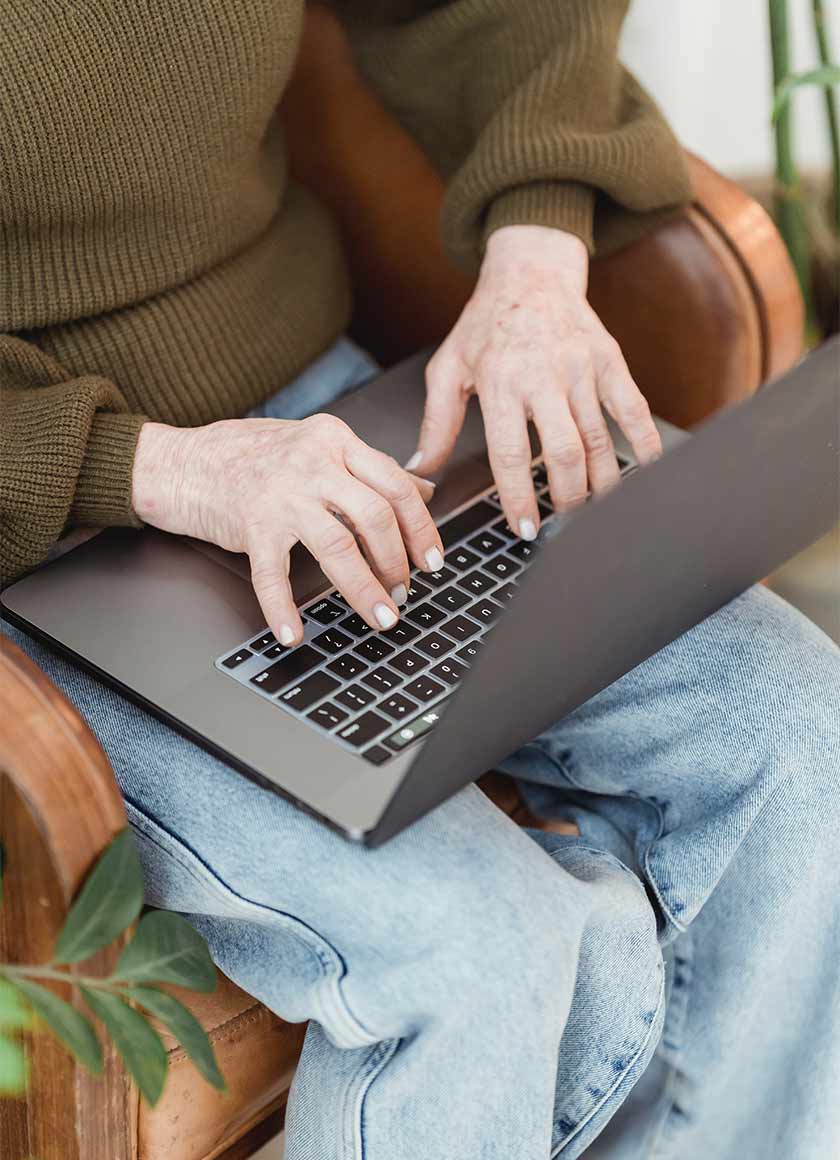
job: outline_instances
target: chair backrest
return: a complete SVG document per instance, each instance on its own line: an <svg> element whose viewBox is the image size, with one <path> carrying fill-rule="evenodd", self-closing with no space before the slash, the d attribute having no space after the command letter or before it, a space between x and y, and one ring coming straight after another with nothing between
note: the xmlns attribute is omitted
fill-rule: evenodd
<svg viewBox="0 0 840 1160"><path fill-rule="evenodd" d="M696 203L629 248L592 263L590 299L623 348L636 378L659 415L688 427L723 405L743 397L797 360L802 348L802 306L795 276L778 232L764 210L739 187L691 156ZM341 231L355 289L353 335L386 365L444 337L472 291L472 280L453 267L442 250L438 225L444 186L423 151L385 109L354 66L344 32L324 7L309 9L297 68L281 109L293 175L331 209Z"/></svg>

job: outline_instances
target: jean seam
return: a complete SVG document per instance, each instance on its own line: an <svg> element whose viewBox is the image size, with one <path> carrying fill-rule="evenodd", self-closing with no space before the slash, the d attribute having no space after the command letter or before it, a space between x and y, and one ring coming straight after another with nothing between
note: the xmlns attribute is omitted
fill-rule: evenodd
<svg viewBox="0 0 840 1160"><path fill-rule="evenodd" d="M676 1092L679 1075L679 1055L682 1049L681 1044L682 1036L694 981L693 967L689 975L689 985L681 1000L682 1007L679 1019L679 1040L672 1045L663 1043L666 1050L674 1050L675 1057L673 1061L668 1060L668 1073L665 1090L667 1098L667 1108L653 1131L648 1144L650 1160L665 1160L666 1151L673 1139L671 1128L674 1122L674 1109L677 1102ZM683 947L683 954L688 956L686 962L693 964L693 945L689 934L687 946L687 952ZM675 972L678 967L675 956Z"/></svg>
<svg viewBox="0 0 840 1160"><path fill-rule="evenodd" d="M379 1043L383 1038L369 1030L350 1009L342 992L341 981L348 971L342 954L324 936L290 913L245 897L232 888L221 875L181 838L173 834L126 796L126 801L137 814L169 837L175 849L165 844L143 828L144 837L177 862L197 883L215 890L226 903L232 898L256 911L273 915L285 920L284 930L307 952L327 988L314 988L313 992L320 1014L313 1013L312 1017L326 1029L338 1022L348 1048ZM181 853L182 848L196 859L207 875L203 877ZM335 957L333 962L323 954L317 942L325 944ZM303 936L298 927L303 927L316 941L315 946Z"/></svg>
<svg viewBox="0 0 840 1160"><path fill-rule="evenodd" d="M350 1132L343 1134L345 1139L349 1137L352 1141L352 1151L357 1160L364 1160L367 1152L364 1136L363 1118L366 1098L373 1083L394 1055L400 1043L399 1038L380 1040L362 1062L354 1076L348 1083L345 1094L343 1119Z"/></svg>
<svg viewBox="0 0 840 1160"><path fill-rule="evenodd" d="M579 1136L581 1131L605 1105L618 1089L641 1057L654 1034L659 1032L658 1024L663 1008L665 993L664 969L661 973L659 992L655 1015L651 1022L645 1035L626 1067L616 1078L614 1082L598 1101L594 1103L587 1114L579 1120L574 1129L550 1154L550 1160L560 1155L575 1138Z"/></svg>

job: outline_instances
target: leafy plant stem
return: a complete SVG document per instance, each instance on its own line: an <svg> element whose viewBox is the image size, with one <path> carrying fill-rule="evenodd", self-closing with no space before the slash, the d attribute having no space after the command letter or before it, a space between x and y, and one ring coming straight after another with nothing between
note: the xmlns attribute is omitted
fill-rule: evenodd
<svg viewBox="0 0 840 1160"><path fill-rule="evenodd" d="M810 248L802 204L798 173L794 156L792 107L789 101L780 109L775 124L776 166L776 184L775 195L777 223L788 248L799 282L809 320L812 316ZM768 8L771 42L774 93L778 91L790 72L790 32L787 0L768 0Z"/></svg>
<svg viewBox="0 0 840 1160"><path fill-rule="evenodd" d="M106 978L76 975L55 968L22 964L0 964L0 976L13 983L16 976L22 976L61 982L67 984L90 987L119 993L125 989L120 983Z"/></svg>
<svg viewBox="0 0 840 1160"><path fill-rule="evenodd" d="M831 220L834 233L840 238L840 118L834 86L827 83L824 88L824 96L832 163L832 189ZM826 13L823 0L812 0L813 21L819 60L823 66L831 65L830 40Z"/></svg>

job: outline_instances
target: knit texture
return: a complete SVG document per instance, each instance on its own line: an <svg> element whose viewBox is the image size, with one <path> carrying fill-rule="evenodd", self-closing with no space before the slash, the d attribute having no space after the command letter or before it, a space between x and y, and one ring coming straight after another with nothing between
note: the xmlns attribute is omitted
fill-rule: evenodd
<svg viewBox="0 0 840 1160"><path fill-rule="evenodd" d="M243 413L294 377L346 326L351 302L345 266L332 221L315 201L288 180L276 109L293 66L303 14L303 0L163 0L6 0L0 38L0 585L39 561L68 525L136 524L131 507L131 471L139 429L146 419L191 426ZM442 231L452 259L474 270L490 232L505 225L531 222L571 230L595 250L621 245L690 195L680 152L656 107L617 63L617 40L627 0L341 0L337 7L349 27L360 67L447 179Z"/></svg>

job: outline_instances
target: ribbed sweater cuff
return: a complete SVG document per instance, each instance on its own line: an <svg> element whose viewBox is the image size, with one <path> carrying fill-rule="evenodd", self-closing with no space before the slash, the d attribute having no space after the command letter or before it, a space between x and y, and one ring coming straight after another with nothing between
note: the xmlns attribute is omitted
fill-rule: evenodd
<svg viewBox="0 0 840 1160"><path fill-rule="evenodd" d="M141 522L134 513L132 507L132 471L140 429L147 420L142 415L99 412L94 418L79 475L70 516L73 525L102 526L140 526Z"/></svg>
<svg viewBox="0 0 840 1160"><path fill-rule="evenodd" d="M590 253L594 253L594 224L595 190L585 185L571 182L535 181L512 188L494 200L487 213L482 234L482 253L491 234L504 226L527 224L553 227L575 235L583 241Z"/></svg>

